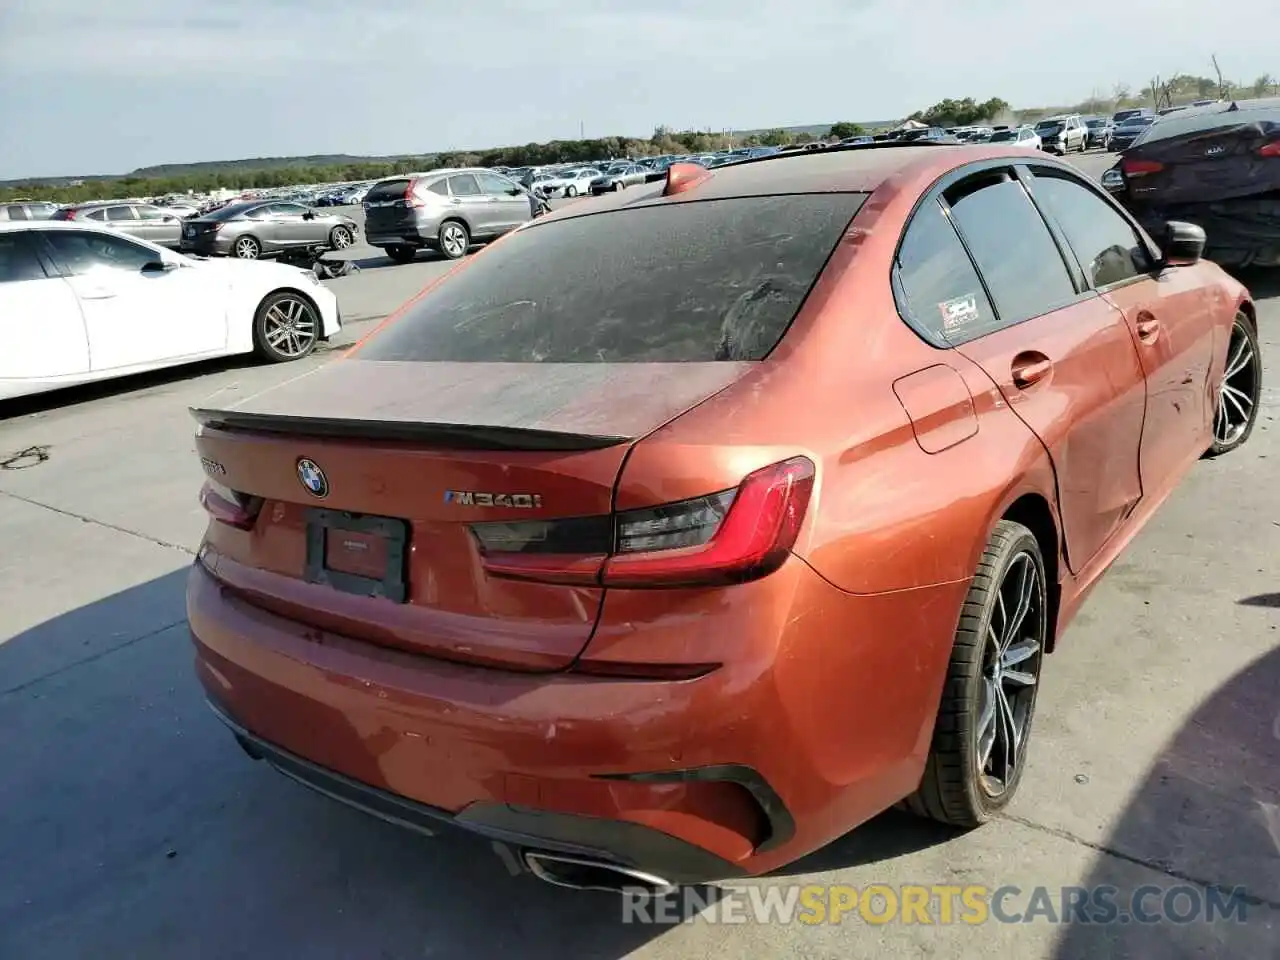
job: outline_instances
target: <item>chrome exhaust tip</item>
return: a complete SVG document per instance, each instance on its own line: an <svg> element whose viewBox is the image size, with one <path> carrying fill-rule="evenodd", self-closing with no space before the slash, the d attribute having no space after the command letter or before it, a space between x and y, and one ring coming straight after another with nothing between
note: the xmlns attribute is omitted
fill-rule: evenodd
<svg viewBox="0 0 1280 960"><path fill-rule="evenodd" d="M675 891L678 885L652 874L603 861L548 852L526 851L523 857L525 864L533 875L552 885L576 890L596 890L615 893L640 894L655 897L660 897Z"/></svg>

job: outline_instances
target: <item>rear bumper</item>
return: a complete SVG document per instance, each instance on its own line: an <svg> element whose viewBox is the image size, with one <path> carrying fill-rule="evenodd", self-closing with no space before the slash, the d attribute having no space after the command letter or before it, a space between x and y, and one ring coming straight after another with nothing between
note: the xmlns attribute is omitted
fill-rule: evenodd
<svg viewBox="0 0 1280 960"><path fill-rule="evenodd" d="M369 224L366 220L365 229L365 240L370 246L384 247L402 245L408 245L418 247L430 246L436 243L440 226L444 218L434 216L428 219L419 219L383 225Z"/></svg>
<svg viewBox="0 0 1280 960"><path fill-rule="evenodd" d="M872 596L844 595L796 559L767 579L741 586L740 612L648 628L629 615L626 623L660 647L677 631L691 642L743 650L739 659L691 681L617 679L567 672L532 674L453 663L379 647L293 622L247 603L224 587L197 560L188 583L188 611L199 679L216 710L253 750L293 777L373 814L421 828L443 823L525 847L600 858L683 883L765 873L815 850L895 803L919 784L964 584Z"/></svg>

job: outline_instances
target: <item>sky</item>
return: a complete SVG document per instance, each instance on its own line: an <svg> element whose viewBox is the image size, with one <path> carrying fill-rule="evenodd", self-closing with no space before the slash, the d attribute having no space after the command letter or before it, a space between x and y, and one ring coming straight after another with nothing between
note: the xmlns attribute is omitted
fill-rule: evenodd
<svg viewBox="0 0 1280 960"><path fill-rule="evenodd" d="M1278 0L1232 0L1229 17L1206 0L1073 0L1048 4L1015 0L442 0L49 0L0 0L0 178L125 172L158 163L335 153L374 155L421 153L607 135L649 136L655 127L737 129L897 118L946 97L1003 98L1016 106L1072 103L1124 81L1137 90L1157 74L1213 74L1209 56L1216 52L1226 76L1246 83L1263 73L1280 74Z"/></svg>

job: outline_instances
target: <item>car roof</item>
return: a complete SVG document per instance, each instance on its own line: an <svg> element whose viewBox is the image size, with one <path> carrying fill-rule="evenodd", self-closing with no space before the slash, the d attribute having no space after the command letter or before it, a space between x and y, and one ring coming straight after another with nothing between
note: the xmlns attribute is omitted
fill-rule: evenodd
<svg viewBox="0 0 1280 960"><path fill-rule="evenodd" d="M21 230L66 230L83 232L87 231L103 233L115 236L126 236L130 239L150 245L144 238L125 234L120 231L107 226L100 225L92 221L24 220L22 221L0 221L0 232L11 232Z"/></svg>

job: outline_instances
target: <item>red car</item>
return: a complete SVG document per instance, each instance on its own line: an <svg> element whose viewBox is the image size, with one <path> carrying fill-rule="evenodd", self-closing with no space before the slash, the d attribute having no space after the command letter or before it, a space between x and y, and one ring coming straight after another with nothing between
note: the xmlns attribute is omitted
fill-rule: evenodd
<svg viewBox="0 0 1280 960"><path fill-rule="evenodd" d="M1200 457L1244 444L1255 422L1261 379L1254 307L1245 288L1201 257L1203 233L1175 223L1157 245L1095 184L1062 161L1016 148L875 145L769 157L710 170L676 164L665 181L570 207L522 227L457 268L346 356L230 408L195 410L210 522L187 591L198 673L213 708L248 752L328 795L405 826L453 825L514 846L537 875L564 886L653 887L768 872L818 848L899 801L946 824L979 825L1011 800L1025 763L1041 669L1091 587Z"/></svg>

